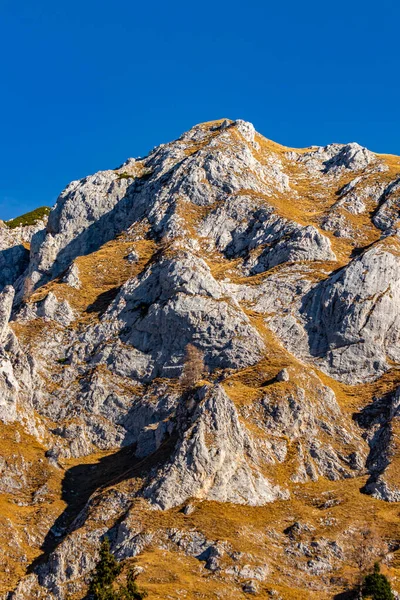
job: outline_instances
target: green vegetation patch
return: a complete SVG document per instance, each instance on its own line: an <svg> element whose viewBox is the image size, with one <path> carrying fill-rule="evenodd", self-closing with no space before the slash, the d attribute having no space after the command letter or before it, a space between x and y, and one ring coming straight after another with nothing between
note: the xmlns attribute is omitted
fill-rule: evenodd
<svg viewBox="0 0 400 600"><path fill-rule="evenodd" d="M26 227L24 226L34 225L40 220L41 220L49 215L51 208L44 206L36 209L13 219L5 222L5 223L11 230L20 226Z"/></svg>

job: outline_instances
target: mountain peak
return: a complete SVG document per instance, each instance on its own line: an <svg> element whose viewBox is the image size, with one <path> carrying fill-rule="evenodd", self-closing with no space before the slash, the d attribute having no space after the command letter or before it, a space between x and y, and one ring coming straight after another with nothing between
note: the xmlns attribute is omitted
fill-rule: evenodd
<svg viewBox="0 0 400 600"><path fill-rule="evenodd" d="M371 525L380 499L380 536L392 536L400 490L396 474L397 454L396 421L400 382L400 263L399 238L400 158L374 154L356 143L293 150L264 138L247 121L222 119L197 125L176 140L157 147L148 155L70 183L42 219L0 228L0 422L4 438L1 486L7 509L0 531L4 541L14 534L13 550L3 560L11 576L1 591L13 598L83 599L103 536L109 536L113 553L126 567L133 556L143 569L139 579L152 598L179 596L189 580L204 587L206 597L239 598L248 589L289 598L328 598L344 589L342 577L348 572L352 531Z"/></svg>

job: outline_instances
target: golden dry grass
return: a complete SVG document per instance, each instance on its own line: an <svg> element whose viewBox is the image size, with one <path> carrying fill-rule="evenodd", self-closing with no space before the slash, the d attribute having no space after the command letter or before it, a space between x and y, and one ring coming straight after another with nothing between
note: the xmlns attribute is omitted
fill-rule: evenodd
<svg viewBox="0 0 400 600"><path fill-rule="evenodd" d="M146 266L150 261L156 249L155 243L151 240L143 240L135 242L125 240L121 237L105 244L98 250L90 254L78 257L75 261L79 271L79 278L82 284L80 289L75 289L62 282L60 277L41 287L30 296L29 301L37 302L43 299L51 291L55 294L58 300L68 300L72 308L82 313L87 312L90 307L96 303L102 295L106 295L111 290L118 288L128 279L137 276ZM139 254L139 261L130 264L126 257L133 249Z"/></svg>
<svg viewBox="0 0 400 600"><path fill-rule="evenodd" d="M12 490L8 493L0 493L0 546L3 550L0 554L0 593L4 593L14 587L20 578L24 575L26 566L40 553L39 549L31 540L37 536L41 530L45 533L58 514L62 512L64 504L61 498L61 486L62 472L49 466L45 454L45 449L35 438L27 433L20 424L0 424L1 450L2 458L8 463L17 466L20 470L21 488ZM32 503L35 493L46 484L45 502Z"/></svg>
<svg viewBox="0 0 400 600"><path fill-rule="evenodd" d="M365 483L366 477L334 482L323 479L305 484L291 484L292 498L288 501L278 501L259 507L204 501L192 501L197 510L189 516L184 516L179 507L166 511L148 511L139 501L132 509L131 517L134 522L139 523L142 530L155 533L154 542L137 557L137 564L145 569L138 579L138 584L147 591L150 599L167 598L196 598L195 591L201 591L203 598L236 598L241 598L240 578L235 581L221 573L215 576L204 568L203 563L174 549L162 549L157 546L157 534L171 530L200 532L210 541L217 540L228 542L232 550L244 553L250 564L267 565L269 572L267 579L260 584L260 598L269 598L270 589L278 590L285 599L306 598L325 599L332 598L332 594L343 590L343 586L331 584L329 594L318 589L321 583L319 577L300 571L285 558L284 546L287 541L283 531L297 520L308 524L311 528L309 534L303 534L301 540L304 544L323 539L339 541L346 550L351 544L352 531L374 524L380 536L387 540L399 539L400 527L397 505L383 502L360 493L360 489ZM356 568L349 560L332 573L338 578L343 577L350 582L356 578ZM390 565L384 569L394 583L400 575L396 555ZM337 504L324 509L324 504L329 497L335 499ZM222 561L228 566L232 563L225 557Z"/></svg>

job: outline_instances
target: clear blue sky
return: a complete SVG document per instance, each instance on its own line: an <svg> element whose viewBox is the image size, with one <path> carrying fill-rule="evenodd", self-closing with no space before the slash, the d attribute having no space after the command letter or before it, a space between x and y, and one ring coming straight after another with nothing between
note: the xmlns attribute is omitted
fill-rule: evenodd
<svg viewBox="0 0 400 600"><path fill-rule="evenodd" d="M62 188L70 181L104 168L114 168L128 157L144 155L155 145L175 138L196 123L224 117L249 119L263 135L290 146L356 141L377 152L400 153L399 1L338 0L334 2L281 0L269 1L171 1L37 0L0 0L0 116L1 131L0 168L0 218L7 219L40 205L53 205Z"/></svg>

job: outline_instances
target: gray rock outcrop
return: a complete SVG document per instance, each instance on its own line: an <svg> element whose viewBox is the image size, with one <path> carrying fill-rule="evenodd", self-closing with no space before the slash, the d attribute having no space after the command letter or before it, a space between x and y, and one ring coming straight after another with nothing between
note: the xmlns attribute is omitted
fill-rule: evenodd
<svg viewBox="0 0 400 600"><path fill-rule="evenodd" d="M249 436L240 423L234 405L221 387L210 389L204 387L197 393L195 399L196 407L179 441L169 464L158 474L157 481L145 490L145 496L150 498L153 503L163 509L181 504L190 497L243 504L254 506L267 503L279 498L287 497L287 492L271 484L257 469L257 454Z"/></svg>
<svg viewBox="0 0 400 600"><path fill-rule="evenodd" d="M78 266L74 262L67 270L62 280L62 282L76 289L80 289L81 287L81 283L79 277L79 271Z"/></svg>
<svg viewBox="0 0 400 600"><path fill-rule="evenodd" d="M399 454L400 449L396 433L398 429L400 402L400 387L395 392L385 397L375 399L371 404L366 406L356 417L357 421L364 429L366 438L370 447L370 451L367 461L370 477L366 484L364 491L381 500L396 502L400 502L400 485L396 471L393 467L393 463Z"/></svg>
<svg viewBox="0 0 400 600"><path fill-rule="evenodd" d="M343 269L311 290L303 302L302 312L305 317L311 355L324 359L325 366L339 378L350 383L360 382L367 378L376 378L388 369L388 360L398 362L400 358L398 349L400 336L400 278L399 243L397 238L388 238L385 242L379 243L368 250Z"/></svg>
<svg viewBox="0 0 400 600"><path fill-rule="evenodd" d="M45 222L40 220L34 225L9 228L6 223L0 221L0 290L9 285L14 285L17 280L24 274L29 264L29 244L34 235L45 227Z"/></svg>
<svg viewBox="0 0 400 600"><path fill-rule="evenodd" d="M116 299L105 314L100 325L90 332L90 338L100 339L118 333L123 344L135 350L126 357L130 361L129 372L135 372L137 377L175 376L180 374L183 364L185 349L188 343L195 343L204 354L206 365L212 370L216 368L238 368L256 363L264 352L264 344L258 332L252 327L248 318L234 299L213 277L205 261L187 252L180 252L176 257L162 260L143 274L141 279L128 280L121 289ZM110 362L110 356L102 353L98 360L106 360L110 369L122 372L123 365Z"/></svg>

